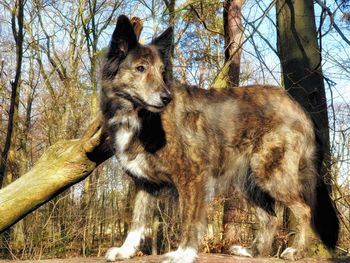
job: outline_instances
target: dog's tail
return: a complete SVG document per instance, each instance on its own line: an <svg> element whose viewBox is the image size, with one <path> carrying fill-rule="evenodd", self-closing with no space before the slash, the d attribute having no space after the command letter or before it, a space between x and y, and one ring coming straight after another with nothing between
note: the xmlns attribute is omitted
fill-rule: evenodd
<svg viewBox="0 0 350 263"><path fill-rule="evenodd" d="M339 232L339 221L336 208L334 203L331 198L329 193L329 189L326 184L322 175L323 174L322 170L324 155L323 148L323 144L315 124L315 133L317 149L317 156L315 162L317 170L317 175L316 194L313 206L312 216L314 229L318 234L321 240L325 246L331 249L334 249L338 240Z"/></svg>

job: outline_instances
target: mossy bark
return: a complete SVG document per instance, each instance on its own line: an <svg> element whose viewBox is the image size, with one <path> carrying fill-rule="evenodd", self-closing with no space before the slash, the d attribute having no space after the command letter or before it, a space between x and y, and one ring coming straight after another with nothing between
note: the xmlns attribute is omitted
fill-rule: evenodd
<svg viewBox="0 0 350 263"><path fill-rule="evenodd" d="M211 88L216 89L223 89L229 87L229 79L228 75L231 62L230 61L226 61L225 63L218 74L215 78L211 86Z"/></svg>

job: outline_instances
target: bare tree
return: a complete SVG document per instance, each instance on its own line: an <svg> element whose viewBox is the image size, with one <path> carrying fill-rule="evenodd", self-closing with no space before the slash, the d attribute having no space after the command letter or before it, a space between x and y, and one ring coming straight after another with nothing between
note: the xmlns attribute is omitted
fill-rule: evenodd
<svg viewBox="0 0 350 263"><path fill-rule="evenodd" d="M15 76L13 80L11 80L11 99L5 144L0 156L0 188L5 184L11 183L13 178L15 158L15 148L18 129L19 117L18 113L22 68L24 34L23 30L24 10L25 1L21 0L17 0L13 7L7 6L11 10L12 16L11 21L12 33L15 41L16 53L16 65ZM8 257L8 250L4 249L11 239L11 232L9 228L1 238L2 244L0 254L2 254L6 257Z"/></svg>
<svg viewBox="0 0 350 263"><path fill-rule="evenodd" d="M19 99L21 79L22 63L23 55L23 40L24 36L23 29L24 12L24 8L25 0L17 0L11 10L12 16L11 23L13 36L15 41L16 51L16 72L13 80L11 80L11 102L9 112L9 117L6 136L5 144L1 153L0 162L0 187L2 186L6 177L7 172L9 172L9 162L13 161L13 155L11 160L9 160L10 155L16 141L16 137L18 121L18 113ZM10 178L7 182L11 182ZM8 8L12 8L9 5Z"/></svg>

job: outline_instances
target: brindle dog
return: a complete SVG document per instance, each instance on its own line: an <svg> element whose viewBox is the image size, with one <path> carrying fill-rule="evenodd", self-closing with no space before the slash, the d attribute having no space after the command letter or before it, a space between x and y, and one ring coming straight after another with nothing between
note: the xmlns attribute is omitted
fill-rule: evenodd
<svg viewBox="0 0 350 263"><path fill-rule="evenodd" d="M143 45L138 42L128 18L120 15L102 70L101 108L105 119L104 125L114 140L115 155L121 166L135 181L138 188L131 229L123 245L117 248L111 248L105 257L109 261L129 258L134 256L144 235L147 215L152 207L154 193L165 186L173 186L178 190L182 228L181 243L176 251L166 254L163 262L195 262L198 245L205 227L207 202L214 194L232 184L252 203L257 207L257 214L261 226L251 247L232 246L232 254L252 257L269 254L277 225L275 206L280 203L290 208L296 218L298 229L293 245L285 249L281 255L284 259L296 260L303 256L313 228L328 248L334 248L338 239L339 225L337 214L324 183L318 174L322 162L313 122L300 106L281 87L263 86L253 86L229 88L220 90L206 90L184 84L167 86L164 82L164 61L169 55L169 38L173 36L171 27L149 45Z"/></svg>

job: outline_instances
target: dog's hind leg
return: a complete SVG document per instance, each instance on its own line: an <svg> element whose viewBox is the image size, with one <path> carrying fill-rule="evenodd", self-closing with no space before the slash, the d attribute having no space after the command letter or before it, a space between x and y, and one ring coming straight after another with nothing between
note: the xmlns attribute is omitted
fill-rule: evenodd
<svg viewBox="0 0 350 263"><path fill-rule="evenodd" d="M141 242L144 238L144 234L147 220L149 219L149 217L154 209L155 197L148 192L142 189L138 189L136 194L131 227L125 241L121 247L113 247L108 250L104 258L108 261L113 261L127 259L133 257L136 253L139 247Z"/></svg>
<svg viewBox="0 0 350 263"><path fill-rule="evenodd" d="M260 227L256 234L256 236L253 242L252 247L253 253L260 256L266 256L271 255L272 250L271 252L272 245L277 228L278 224L278 219L276 215L272 215L268 213L263 209L258 207L256 211L257 213L257 217L259 221Z"/></svg>
<svg viewBox="0 0 350 263"><path fill-rule="evenodd" d="M290 208L296 219L296 234L294 238L292 246L286 248L279 257L290 260L297 260L305 256L305 253L308 247L310 238L313 234L312 225L312 209L315 200L316 182L316 176L314 166L311 157L305 160L301 160L297 174L298 174L296 183L294 183L291 175L286 168L284 172L286 176L285 179L287 183L284 190L284 193L280 191L276 191L276 200L278 200L288 207ZM283 190L283 187L279 188ZM291 188L290 186L294 184Z"/></svg>
<svg viewBox="0 0 350 263"><path fill-rule="evenodd" d="M235 255L249 257L262 256L266 256L271 254L271 250L272 244L274 237L278 224L278 220L276 216L271 214L267 212L263 209L259 207L256 208L256 213L259 223L259 228L256 233L254 241L250 247L246 247L235 245L230 248L230 253Z"/></svg>
<svg viewBox="0 0 350 263"><path fill-rule="evenodd" d="M311 227L311 209L309 205L302 201L296 201L291 204L288 204L288 206L292 211L296 219L297 225L297 232L293 242L293 245L285 249L280 256L281 258L289 260L297 260L305 256L304 253L309 244L310 235L313 233Z"/></svg>
<svg viewBox="0 0 350 263"><path fill-rule="evenodd" d="M282 148L271 148L274 150L266 152L270 154L265 154L265 158L261 158L261 156L257 156L255 165L253 170L259 179L260 185L266 191L277 201L290 208L296 219L297 232L292 245L284 250L280 256L285 259L292 260L297 260L303 257L308 247L308 242L312 233L311 224L311 207L313 203L315 190L315 176L313 167L311 161L306 162L300 161L300 154L296 150L299 148L286 145ZM300 166L308 168L303 168L300 172Z"/></svg>

